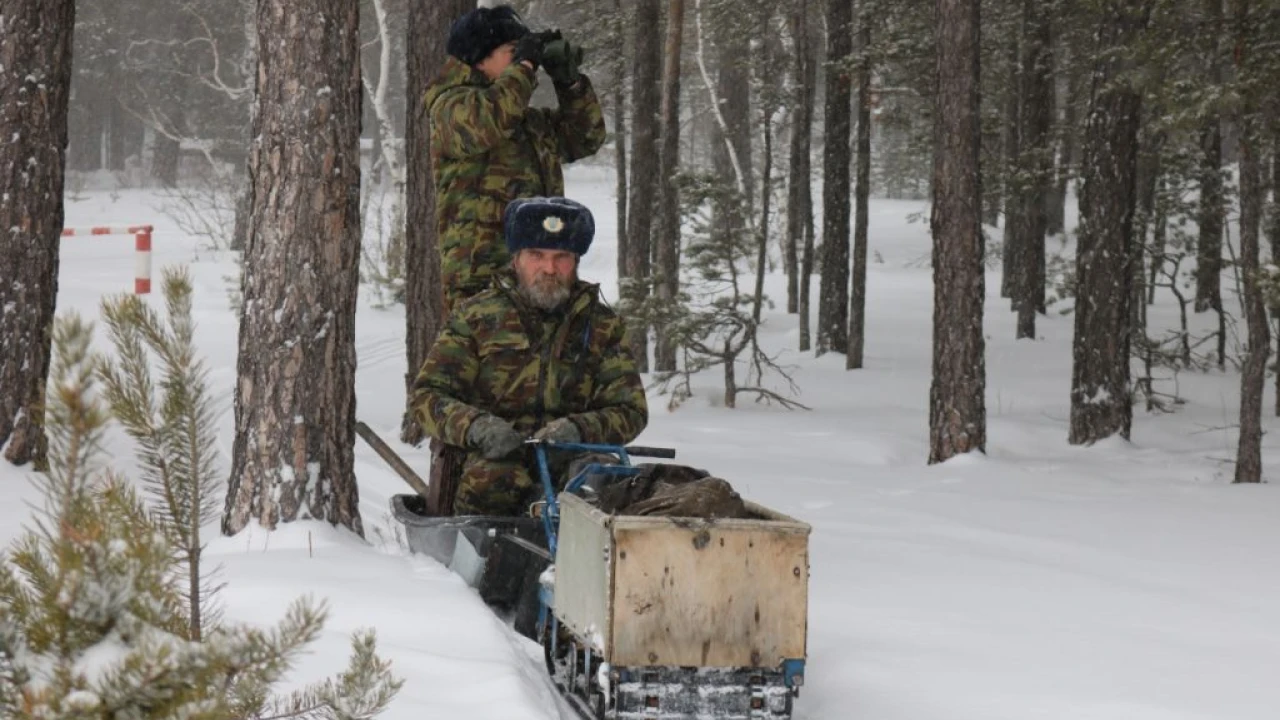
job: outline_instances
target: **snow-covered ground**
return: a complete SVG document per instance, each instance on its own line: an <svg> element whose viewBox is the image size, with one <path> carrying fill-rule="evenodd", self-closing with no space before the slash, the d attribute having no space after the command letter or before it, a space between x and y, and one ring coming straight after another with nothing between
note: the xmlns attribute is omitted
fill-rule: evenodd
<svg viewBox="0 0 1280 720"><path fill-rule="evenodd" d="M841 355L796 354L796 321L779 310L769 312L767 341L793 369L810 413L744 403L736 410L723 409L715 375L702 382L699 396L673 413L652 393L650 426L637 442L677 447L680 461L728 478L745 496L812 523L808 672L795 717L812 720L1275 720L1280 709L1280 488L1230 485L1240 379L1235 372L1181 375L1178 389L1188 402L1172 414L1136 414L1132 442L1113 440L1086 449L1066 444L1072 318L1055 312L1039 320L1040 340L1014 342L1014 317L998 296L999 274L987 275L988 454L926 466L932 292L927 223L907 220L923 203L872 201L866 369L847 372ZM515 720L569 717L552 694L537 648L506 629L459 579L431 560L409 555L395 540L388 499L409 489L361 442L355 450L367 542L313 521L216 539L209 548L229 585L221 597L233 619L270 622L301 593L327 599L332 612L322 639L298 670L298 679L318 678L344 667L352 630L371 625L406 686L384 717ZM163 201L154 191L85 192L67 206L67 226L154 222L155 267L190 262L199 341L221 409L220 444L227 462L232 442L232 398L238 318L228 307L232 259L200 249L156 209ZM403 311L379 308L367 297L358 316L358 415L425 473L426 452L395 441L403 400ZM96 317L101 296L133 287L132 239L102 237L64 240L58 309ZM572 168L568 192L596 210L599 234L582 272L615 294L613 180L605 169ZM24 470L0 463L0 543L17 535L35 498ZM1163 294L1152 311L1153 325L1173 323L1173 299ZM119 432L111 443L116 468L131 468L131 450ZM1263 463L1273 475L1280 451L1268 438ZM784 280L771 276L768 290L782 307Z"/></svg>

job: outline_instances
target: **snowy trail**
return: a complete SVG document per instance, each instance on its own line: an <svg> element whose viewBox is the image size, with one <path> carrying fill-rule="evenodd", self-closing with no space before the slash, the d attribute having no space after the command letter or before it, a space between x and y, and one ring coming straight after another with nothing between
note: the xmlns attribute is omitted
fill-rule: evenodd
<svg viewBox="0 0 1280 720"><path fill-rule="evenodd" d="M677 448L677 462L705 468L731 481L745 496L812 524L808 670L796 720L1275 720L1280 703L1280 572L1280 486L1230 486L1239 382L1235 371L1186 372L1163 385L1186 400L1171 414L1135 412L1132 443L1113 440L1082 449L1066 444L1073 319L1056 306L1038 322L1039 340L1018 342L995 272L987 276L988 455L926 466L932 272L915 261L928 256L928 225L905 218L926 208L922 203L872 200L866 368L846 372L843 356L798 353L795 319L774 308L761 336L789 367L813 412L789 412L748 402L726 411L718 376L695 379L696 397L675 412L651 392L651 423L637 443ZM364 442L354 451L368 544L318 523L295 523L274 533L212 539L211 550L225 567L227 614L240 621L272 623L291 599L306 592L330 600L332 621L295 676L311 680L343 668L352 630L371 625L406 686L385 719L546 720L573 717L555 699L534 645L512 635L459 580L433 561L407 556L392 540L389 498L410 490ZM95 192L68 205L68 225L155 222L155 278L166 263L192 263L198 348L209 364L223 463L230 463L238 317L228 310L232 258L203 251L150 209L160 201L149 191ZM426 448L407 448L397 441L404 401L403 310L375 308L366 294L357 315L357 413L421 474L428 468ZM129 291L134 268L128 237L119 247L65 243L58 308L96 317L103 294ZM570 171L570 193L596 208L600 237L584 263L584 274L615 291L611 174L589 166ZM23 472L0 463L0 541L16 535L35 496ZM1277 419L1264 416L1264 468L1280 468ZM1166 296L1150 309L1153 328L1176 325L1176 309ZM130 449L116 430L107 437L115 467L130 471ZM775 301L785 296L783 278L773 274L765 286Z"/></svg>

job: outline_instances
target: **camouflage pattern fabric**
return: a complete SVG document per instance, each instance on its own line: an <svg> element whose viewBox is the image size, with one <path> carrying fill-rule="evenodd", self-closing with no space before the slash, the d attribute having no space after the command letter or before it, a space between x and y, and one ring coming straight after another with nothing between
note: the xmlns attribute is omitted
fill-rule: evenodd
<svg viewBox="0 0 1280 720"><path fill-rule="evenodd" d="M424 96L430 125L430 142L436 198L436 215L446 310L452 310L462 300L488 288L489 280L510 260L502 235L502 213L509 201L521 197L564 195L563 164L595 154L607 138L602 110L589 79L583 76L577 85L567 88L556 87L559 108L531 108L527 105L536 86L536 72L514 62L494 82L452 56Z"/></svg>
<svg viewBox="0 0 1280 720"><path fill-rule="evenodd" d="M629 444L647 425L648 411L643 385L624 338L624 322L599 300L599 286L578 281L563 308L549 313L532 308L517 295L515 273L505 269L494 278L493 287L460 304L429 353L415 381L412 404L416 418L427 434L451 445L465 447L469 426L478 416L489 412L510 422L521 434L530 435L556 418L568 417L579 429L584 443ZM455 514L522 514L530 501L537 499L539 486L533 452L525 447L500 460L488 461L475 452L467 452L454 508Z"/></svg>

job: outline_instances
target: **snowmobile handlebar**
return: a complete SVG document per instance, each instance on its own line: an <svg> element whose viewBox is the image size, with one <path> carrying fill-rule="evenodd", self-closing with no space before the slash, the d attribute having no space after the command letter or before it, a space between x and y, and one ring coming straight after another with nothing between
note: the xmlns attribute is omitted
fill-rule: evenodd
<svg viewBox="0 0 1280 720"><path fill-rule="evenodd" d="M550 440L532 439L526 439L525 444L534 445L539 445L555 449L584 452L600 452L618 454L624 452L628 456L670 459L676 457L676 450L671 448L643 446L579 443L569 443Z"/></svg>

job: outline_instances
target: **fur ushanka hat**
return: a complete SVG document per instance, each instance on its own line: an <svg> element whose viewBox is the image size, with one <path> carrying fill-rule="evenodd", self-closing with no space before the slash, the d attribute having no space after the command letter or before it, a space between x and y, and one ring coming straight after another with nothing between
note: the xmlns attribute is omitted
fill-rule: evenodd
<svg viewBox="0 0 1280 720"><path fill-rule="evenodd" d="M520 250L530 248L571 251L580 256L586 253L592 243L595 228L593 215L587 207L575 201L562 197L533 197L517 199L508 204L504 212L504 234L508 249L513 255Z"/></svg>
<svg viewBox="0 0 1280 720"><path fill-rule="evenodd" d="M508 5L500 5L492 8L480 7L468 12L452 24L446 48L447 52L468 65L474 65L482 61L499 46L518 40L528 34L529 30L514 9Z"/></svg>

